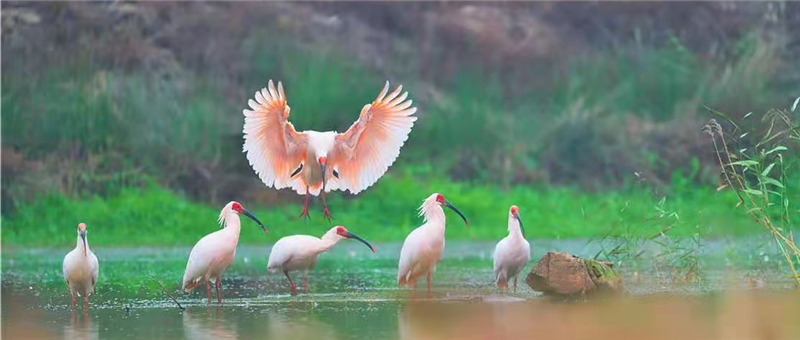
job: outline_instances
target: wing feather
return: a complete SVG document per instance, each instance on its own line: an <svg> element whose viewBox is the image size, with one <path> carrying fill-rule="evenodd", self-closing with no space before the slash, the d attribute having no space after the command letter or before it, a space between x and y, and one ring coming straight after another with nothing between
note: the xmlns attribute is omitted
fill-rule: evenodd
<svg viewBox="0 0 800 340"><path fill-rule="evenodd" d="M281 81L276 89L271 79L267 87L255 92L254 99L248 100L249 109L243 110L245 121L243 131L245 140L243 150L247 155L247 159L261 180L268 186L273 186L277 189L290 187L299 192L304 191L302 176L291 177L292 172L301 164L306 148L308 138L305 134L297 132L288 119L290 111Z"/></svg>
<svg viewBox="0 0 800 340"><path fill-rule="evenodd" d="M412 101L408 99L408 92L402 92L402 86L398 86L394 91L388 94L389 84L388 81L373 103L364 106L357 121L345 132L337 135L334 148L334 152L328 161L337 166L340 178L337 182L339 189L348 191L355 195L375 183L395 161L417 118L413 115L416 111L416 107L411 107Z"/></svg>

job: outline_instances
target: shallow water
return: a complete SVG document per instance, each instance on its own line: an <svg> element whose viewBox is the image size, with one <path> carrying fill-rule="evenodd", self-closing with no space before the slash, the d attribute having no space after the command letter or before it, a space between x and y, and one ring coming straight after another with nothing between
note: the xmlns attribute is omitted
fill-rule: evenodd
<svg viewBox="0 0 800 340"><path fill-rule="evenodd" d="M291 296L284 276L265 272L268 247L241 246L223 282L225 306L206 305L204 291L182 294L178 290L189 248L134 248L94 249L102 263L97 291L86 314L80 307L74 312L69 311L69 296L61 275L61 260L68 249L3 249L2 306L2 338L161 338L165 339L288 338L323 339L358 338L491 338L545 337L550 339L601 338L634 339L688 338L717 339L744 338L800 339L800 294L793 291L779 258L759 247L760 240L717 240L702 243L700 281L679 281L660 262L650 259L623 264L619 267L629 295L601 300L567 302L546 298L530 290L521 280L518 293L500 294L492 287L491 254L493 243L475 242L450 242L434 278L434 291L431 297L396 288L394 282L400 243L379 244L375 255L356 242L343 243L321 258L317 268L310 273L311 293ZM546 240L533 242L534 259L551 249L583 255L594 255L599 247L581 240ZM164 283L187 309L181 312L148 275Z"/></svg>

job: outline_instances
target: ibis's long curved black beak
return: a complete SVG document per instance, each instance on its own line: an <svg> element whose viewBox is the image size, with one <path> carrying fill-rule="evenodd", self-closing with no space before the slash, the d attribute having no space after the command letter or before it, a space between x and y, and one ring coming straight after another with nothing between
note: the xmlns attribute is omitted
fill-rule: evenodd
<svg viewBox="0 0 800 340"><path fill-rule="evenodd" d="M86 231L81 231L80 234L80 236L82 240L84 247L84 256L87 257L87 252L86 235Z"/></svg>
<svg viewBox="0 0 800 340"><path fill-rule="evenodd" d="M261 221L248 211L244 209L242 209L242 213L246 216L258 223L260 227L261 227L265 234L265 236L268 232L266 228Z"/></svg>
<svg viewBox="0 0 800 340"><path fill-rule="evenodd" d="M327 168L326 164L320 164L322 172L322 192L324 193L325 191L327 179L326 178L326 172Z"/></svg>
<svg viewBox="0 0 800 340"><path fill-rule="evenodd" d="M350 238L355 239L363 243L370 248L370 249L374 254L375 252L375 251L373 247L365 240L357 235L353 233L348 231L347 233L347 237Z"/></svg>
<svg viewBox="0 0 800 340"><path fill-rule="evenodd" d="M469 227L469 223L467 219L464 215L464 214L448 201L445 200L445 206L446 206L451 209L459 215L464 221L467 227L468 225Z"/></svg>
<svg viewBox="0 0 800 340"><path fill-rule="evenodd" d="M525 236L525 231L523 226L523 222L522 221L519 213L515 213L514 216L517 220L519 224L521 232L523 236L524 238Z"/></svg>

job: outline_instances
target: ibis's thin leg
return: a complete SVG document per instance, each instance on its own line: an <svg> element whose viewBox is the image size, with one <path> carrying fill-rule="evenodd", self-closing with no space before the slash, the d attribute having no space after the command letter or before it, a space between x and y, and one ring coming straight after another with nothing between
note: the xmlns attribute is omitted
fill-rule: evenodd
<svg viewBox="0 0 800 340"><path fill-rule="evenodd" d="M330 223L333 218L326 202L326 198L324 189L320 192L321 200L323 205L324 217L325 218L326 218Z"/></svg>
<svg viewBox="0 0 800 340"><path fill-rule="evenodd" d="M210 286L207 280L205 282L205 286L207 293L207 303L209 303L210 305L211 299L211 295Z"/></svg>
<svg viewBox="0 0 800 340"><path fill-rule="evenodd" d="M428 272L426 278L427 288L427 292L429 296L431 294L432 284L432 276L431 272Z"/></svg>
<svg viewBox="0 0 800 340"><path fill-rule="evenodd" d="M297 288L296 286L291 279L288 273L288 271L284 270L284 273L286 277L290 283L290 287L291 289L292 295L296 295L297 293Z"/></svg>
<svg viewBox="0 0 800 340"><path fill-rule="evenodd" d="M304 286L305 293L309 293L308 273L308 270L305 270L304 272L303 270Z"/></svg>
<svg viewBox="0 0 800 340"><path fill-rule="evenodd" d="M221 278L217 278L215 285L216 293L218 300L218 304L222 304L222 295Z"/></svg>
<svg viewBox="0 0 800 340"><path fill-rule="evenodd" d="M305 198L304 207L300 215L301 218L305 216L307 220L310 216L309 215L309 211L310 195L308 187L306 187L306 191Z"/></svg>

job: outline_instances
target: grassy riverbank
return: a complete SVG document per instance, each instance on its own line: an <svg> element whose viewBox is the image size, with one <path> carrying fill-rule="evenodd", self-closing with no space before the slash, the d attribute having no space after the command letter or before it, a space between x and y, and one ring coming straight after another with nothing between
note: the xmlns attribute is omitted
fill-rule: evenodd
<svg viewBox="0 0 800 340"><path fill-rule="evenodd" d="M516 186L506 191L490 185L452 182L441 176L415 174L411 171L399 171L388 175L356 200L338 193L331 195L330 203L335 218L334 223L344 225L368 239L378 241L399 241L421 222L416 210L422 199L435 190L443 193L468 216L471 222L468 228L453 214L448 214L448 239L492 240L502 237L506 232L507 209L512 204L520 205L528 238L547 238L599 237L608 233L625 234L629 233L652 234L671 226L670 235L742 235L761 231L742 212L731 208L737 203L732 193L718 192L708 188L676 189L673 197L659 198L642 188L634 188L592 193L577 189ZM57 194L39 198L3 219L3 245L32 246L67 246L74 242L74 226L79 222L87 222L93 245L191 245L203 235L217 229L216 221L220 207L194 202L180 195L154 185L143 188L127 188L112 196L72 199ZM298 218L301 205L292 203L270 206L241 202L266 224L270 232L266 239L250 221L244 222L241 241L245 243L275 242L279 237L294 234L322 234L331 226L323 219L318 205L312 205L312 218L307 222Z"/></svg>

